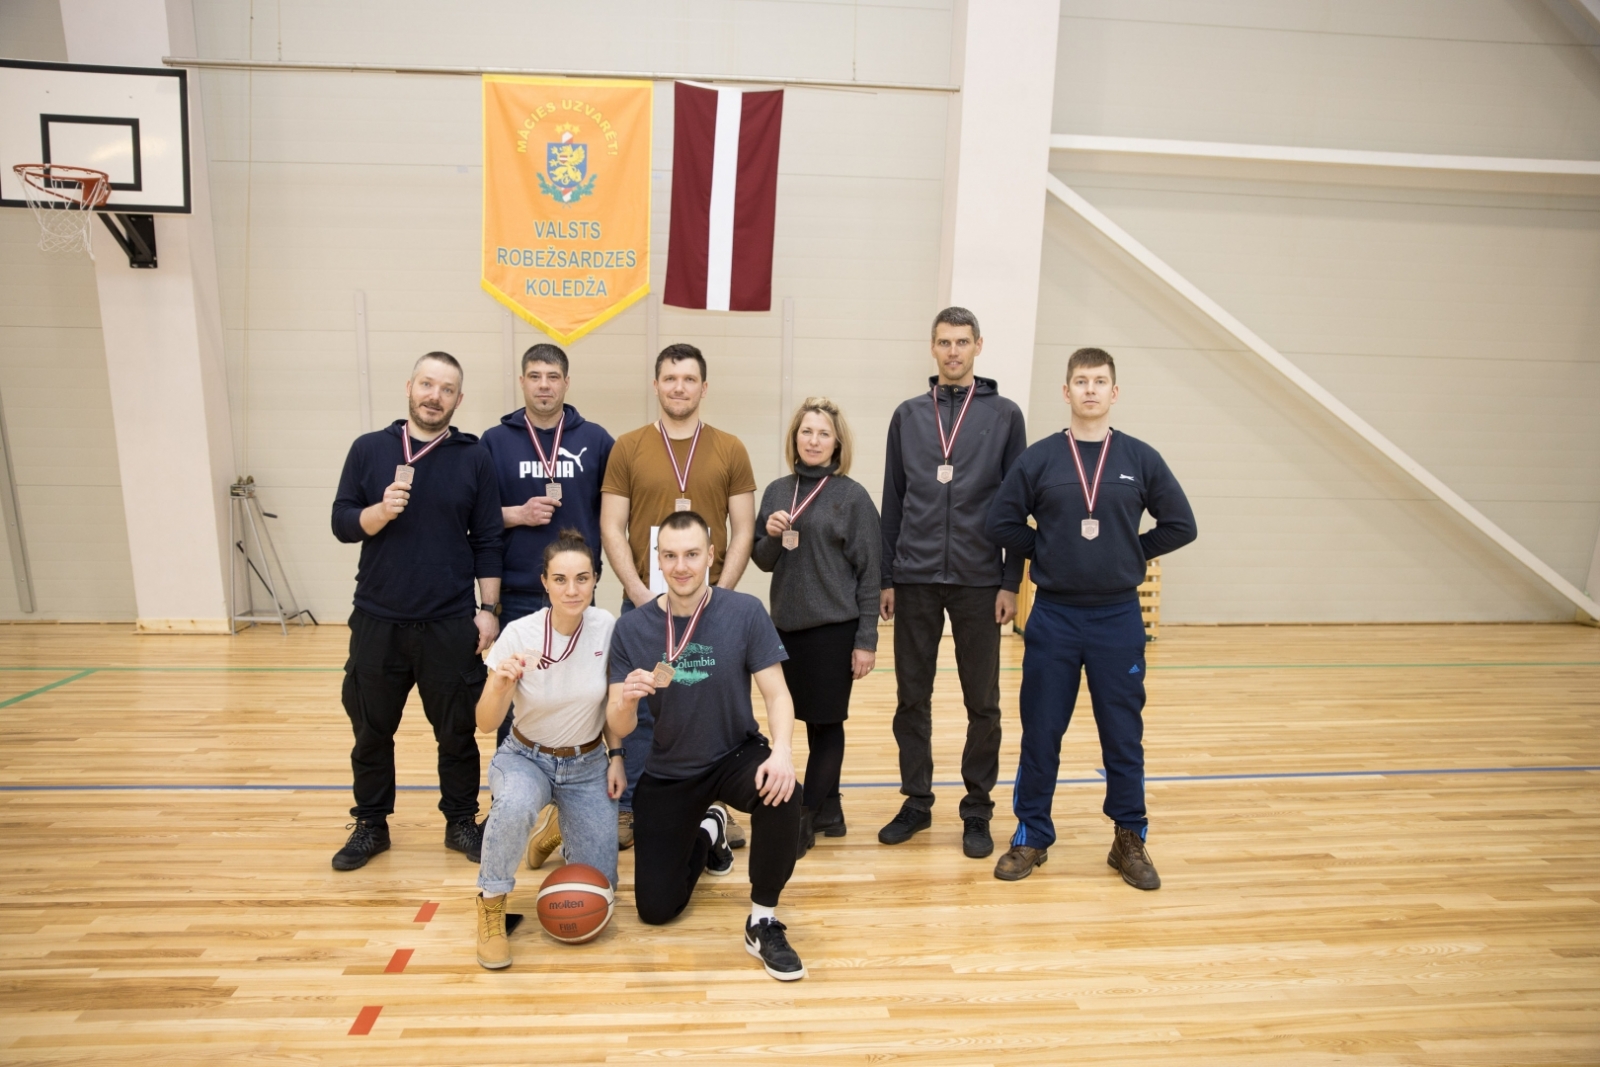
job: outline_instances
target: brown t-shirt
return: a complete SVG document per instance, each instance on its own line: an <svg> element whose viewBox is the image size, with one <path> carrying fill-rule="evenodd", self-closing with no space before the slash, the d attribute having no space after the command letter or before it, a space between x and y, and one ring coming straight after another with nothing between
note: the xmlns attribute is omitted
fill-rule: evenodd
<svg viewBox="0 0 1600 1067"><path fill-rule="evenodd" d="M676 499L686 494L692 509L710 523L715 555L709 576L713 584L720 578L728 540L728 500L735 495L755 492L756 485L748 454L740 438L704 425L688 474L687 493L681 493L657 425L652 423L618 437L608 460L602 492L630 498L628 534L635 565L642 582L651 583L651 530L675 510ZM670 441L680 470L689 456L692 438Z"/></svg>

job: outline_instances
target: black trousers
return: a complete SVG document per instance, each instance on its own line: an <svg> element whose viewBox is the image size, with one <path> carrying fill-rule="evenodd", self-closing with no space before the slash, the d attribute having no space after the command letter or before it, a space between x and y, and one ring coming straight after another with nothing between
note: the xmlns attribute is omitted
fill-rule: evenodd
<svg viewBox="0 0 1600 1067"><path fill-rule="evenodd" d="M710 804L717 800L751 815L751 838L748 855L752 902L774 908L795 867L801 810L799 787L784 804L769 807L758 794L755 783L755 771L772 753L763 739L751 738L709 770L691 779L667 780L642 773L635 793L635 892L637 913L643 923L657 925L669 922L683 911L705 866L710 843L700 825Z"/></svg>
<svg viewBox="0 0 1600 1067"><path fill-rule="evenodd" d="M960 817L993 818L991 792L998 778L1001 729L998 680L1000 633L994 614L999 587L970 587L938 584L894 585L895 590L894 641L897 702L892 728L898 745L903 794L911 808L927 811L933 806L932 697L945 612L949 613L954 639L957 669L968 720L960 772L967 791L959 806Z"/></svg>
<svg viewBox="0 0 1600 1067"><path fill-rule="evenodd" d="M359 819L383 819L394 812L395 792L394 741L410 691L416 687L438 744L439 808L449 821L477 815L481 760L475 735L475 707L486 680L486 666L477 654L478 632L472 617L423 623L397 623L379 620L356 609L350 619L351 641L341 696L356 741L351 752L355 804L350 813Z"/></svg>

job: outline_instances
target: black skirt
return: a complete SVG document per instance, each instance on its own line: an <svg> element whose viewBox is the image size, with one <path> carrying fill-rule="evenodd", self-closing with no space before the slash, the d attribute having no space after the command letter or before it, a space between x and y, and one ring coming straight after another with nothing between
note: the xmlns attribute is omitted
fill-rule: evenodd
<svg viewBox="0 0 1600 1067"><path fill-rule="evenodd" d="M790 658L782 664L786 682L794 701L796 716L800 721L813 724L841 723L847 719L852 685L852 656L858 620L849 621L793 631L777 631Z"/></svg>

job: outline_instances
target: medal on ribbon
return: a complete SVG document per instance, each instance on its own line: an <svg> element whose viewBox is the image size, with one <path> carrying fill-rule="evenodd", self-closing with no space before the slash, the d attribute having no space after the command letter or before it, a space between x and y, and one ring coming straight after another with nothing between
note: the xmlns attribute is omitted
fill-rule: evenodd
<svg viewBox="0 0 1600 1067"><path fill-rule="evenodd" d="M1109 451L1112 432L1108 429L1103 442L1092 485L1088 481L1085 468L1074 437L1069 429L1065 432L1074 459L1089 514L1081 523L1081 536L1091 541L1099 536L1099 521L1093 515L1103 472Z"/></svg>
<svg viewBox="0 0 1600 1067"><path fill-rule="evenodd" d="M675 664L685 651L711 597L711 589L708 588L691 616L680 642L675 638L670 598L666 602L666 657L656 665L653 671L653 684L659 689L671 684L676 672Z"/></svg>
<svg viewBox="0 0 1600 1067"><path fill-rule="evenodd" d="M799 502L799 488L800 480L797 474L789 515L791 527L783 531L781 541L783 549L792 550L799 546L799 532L793 525L817 497L832 475L824 476L803 502Z"/></svg>
<svg viewBox="0 0 1600 1067"><path fill-rule="evenodd" d="M948 438L946 437L937 399L937 384L933 387L930 394L933 400L936 425L939 435L943 463L937 467L936 478L941 483L950 483L953 479L953 467L951 457L954 445L966 413L976 391L976 381L968 387L967 395L953 424Z"/></svg>
<svg viewBox="0 0 1600 1067"><path fill-rule="evenodd" d="M677 461L663 423L658 421L657 426L660 433L680 491L680 496L675 500L674 507L675 512L684 512L692 510L687 490L687 483L694 456L704 423L697 423L688 454L681 470Z"/></svg>
<svg viewBox="0 0 1600 1067"><path fill-rule="evenodd" d="M551 452L548 457L539 442L535 429L525 410L524 419L532 445L544 472L546 479L544 496L558 503L562 500L562 486L555 476L556 467L555 463L559 458L561 441L564 429L564 410L554 432Z"/></svg>
<svg viewBox="0 0 1600 1067"><path fill-rule="evenodd" d="M553 620L553 609L546 609L543 630L543 647L542 654L535 669L547 669L565 660L571 656L582 634L584 621L582 616L579 617L578 625L568 639L565 650L558 656L553 656L554 635Z"/></svg>
<svg viewBox="0 0 1600 1067"><path fill-rule="evenodd" d="M406 462L396 467L394 481L409 486L413 484L416 462L434 449L450 436L451 430L447 428L419 451L412 453L409 425L401 429L402 450Z"/></svg>

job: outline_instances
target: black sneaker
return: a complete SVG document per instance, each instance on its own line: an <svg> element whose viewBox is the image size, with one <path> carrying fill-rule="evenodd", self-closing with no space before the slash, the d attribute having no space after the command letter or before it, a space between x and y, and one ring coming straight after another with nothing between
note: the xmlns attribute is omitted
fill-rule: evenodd
<svg viewBox="0 0 1600 1067"><path fill-rule="evenodd" d="M962 842L964 854L970 858L984 858L992 854L994 846L989 829L989 820L979 817L965 817L964 822L964 829Z"/></svg>
<svg viewBox="0 0 1600 1067"><path fill-rule="evenodd" d="M705 862L705 873L720 877L731 873L733 866L733 857L731 848L728 843L726 833L728 814L721 804L713 804L705 814L716 822L718 828Z"/></svg>
<svg viewBox="0 0 1600 1067"><path fill-rule="evenodd" d="M766 971L770 976L780 981L793 981L807 977L807 972L798 955L787 941L784 924L775 919L763 919L757 923L752 923L747 919L744 941L746 952L761 960Z"/></svg>
<svg viewBox="0 0 1600 1067"><path fill-rule="evenodd" d="M907 803L894 818L879 831L878 838L881 843L892 845L900 844L910 840L913 835L931 826L931 812L914 809Z"/></svg>
<svg viewBox="0 0 1600 1067"><path fill-rule="evenodd" d="M483 831L482 825L471 816L448 821L445 833L444 842L446 848L461 852L472 862L476 863L480 862Z"/></svg>
<svg viewBox="0 0 1600 1067"><path fill-rule="evenodd" d="M346 828L353 829L345 844L332 858L332 865L335 870L347 871L361 868L374 856L389 849L391 842L386 821L381 820L359 820Z"/></svg>
<svg viewBox="0 0 1600 1067"><path fill-rule="evenodd" d="M813 824L815 833L828 837L846 837L847 828L843 814L840 794L836 791L832 796L824 800L815 813Z"/></svg>

